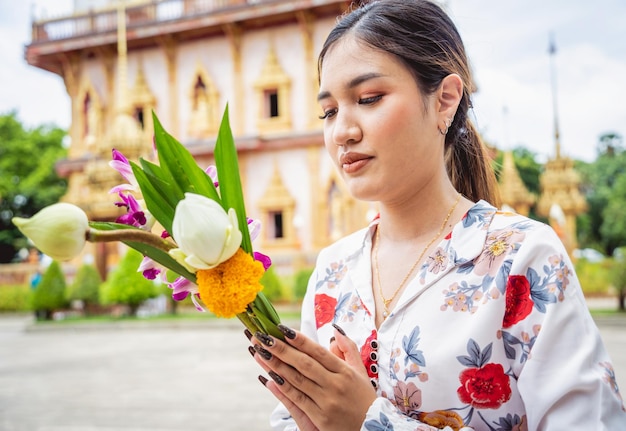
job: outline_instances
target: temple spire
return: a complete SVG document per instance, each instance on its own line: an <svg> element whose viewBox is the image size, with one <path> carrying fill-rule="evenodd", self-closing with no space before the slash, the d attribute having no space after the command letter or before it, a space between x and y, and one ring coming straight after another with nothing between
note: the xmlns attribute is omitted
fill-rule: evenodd
<svg viewBox="0 0 626 431"><path fill-rule="evenodd" d="M128 89L127 82L127 52L126 29L126 13L124 0L118 0L117 9L117 40L118 62L118 74L117 109L118 113L127 113L128 111L127 93Z"/></svg>
<svg viewBox="0 0 626 431"><path fill-rule="evenodd" d="M551 32L550 37L549 48L551 76L551 84L553 104L554 127L555 147L555 158L558 159L561 157L561 152L560 135L558 119L557 87L556 84L556 66L555 61L556 51L556 45L554 40L554 36Z"/></svg>

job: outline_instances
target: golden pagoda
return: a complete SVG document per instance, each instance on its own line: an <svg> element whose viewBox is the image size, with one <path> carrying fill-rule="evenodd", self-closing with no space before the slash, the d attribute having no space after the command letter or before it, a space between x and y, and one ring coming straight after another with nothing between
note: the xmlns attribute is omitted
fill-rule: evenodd
<svg viewBox="0 0 626 431"><path fill-rule="evenodd" d="M565 157L561 154L560 133L559 134L556 94L556 76L554 62L554 57L556 50L553 40L551 42L549 51L551 58L551 69L553 104L555 139L555 157L545 164L544 171L540 178L541 196L537 205L537 214L549 218L551 224L563 242L570 256L577 246L576 233L576 216L587 210L587 203L580 191L580 177L574 169L574 163L572 159Z"/></svg>
<svg viewBox="0 0 626 431"><path fill-rule="evenodd" d="M503 206L509 207L515 212L522 215L528 216L530 209L536 202L536 198L533 194L529 192L523 182L515 165L512 151L509 150L504 152L502 170L500 175L499 188Z"/></svg>
<svg viewBox="0 0 626 431"><path fill-rule="evenodd" d="M87 150L81 157L83 162L82 171L78 169L70 175L68 191L62 200L76 204L85 210L90 220L113 221L125 212L123 208L116 206L115 202L120 200L118 196L109 192L114 187L124 182L122 176L108 165L112 157L112 149L118 150L130 160L137 161L140 157L149 158L151 145L150 135L142 129L142 124L131 114L131 106L128 99L126 14L124 2L118 1L116 17L117 25L117 81L115 91L115 105L112 119L105 130L101 125L103 117L98 105L92 103L91 97L97 98L97 93L87 90L86 99L91 102L79 107L87 112L87 115L76 117L83 120L82 127L84 133L83 145ZM97 243L85 247L83 259L93 259L102 276L106 275L108 269L119 260L119 245L115 244ZM64 160L58 163L57 168L61 172L66 172L69 166L76 165L70 160ZM145 81L141 69L137 75L135 88L145 89Z"/></svg>

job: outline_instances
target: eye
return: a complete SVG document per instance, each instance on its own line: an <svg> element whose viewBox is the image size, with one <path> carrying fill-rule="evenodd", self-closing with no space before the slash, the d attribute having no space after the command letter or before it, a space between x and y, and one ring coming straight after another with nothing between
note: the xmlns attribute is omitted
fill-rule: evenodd
<svg viewBox="0 0 626 431"><path fill-rule="evenodd" d="M335 108L325 110L323 115L318 117L321 120L325 120L325 119L333 117L337 112L337 109Z"/></svg>
<svg viewBox="0 0 626 431"><path fill-rule="evenodd" d="M358 100L358 104L363 105L370 105L375 103L382 99L383 95L377 95L370 97L362 98Z"/></svg>

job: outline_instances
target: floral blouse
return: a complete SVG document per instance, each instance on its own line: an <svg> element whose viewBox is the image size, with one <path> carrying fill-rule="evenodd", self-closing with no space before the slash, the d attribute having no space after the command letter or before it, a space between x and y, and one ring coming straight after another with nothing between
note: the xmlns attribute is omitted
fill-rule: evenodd
<svg viewBox="0 0 626 431"><path fill-rule="evenodd" d="M595 324L589 313L572 265L560 240L549 226L516 214L502 212L482 201L471 208L435 250L408 285L389 317L377 329L375 323L370 254L377 219L369 227L344 238L321 252L303 304L302 332L327 347L334 332L331 323L337 323L360 348L361 356L379 396L370 407L361 429L366 431L471 430L508 431L537 430L626 430L626 412L617 386L614 371ZM286 409L280 404L272 414L271 423L274 430L298 430Z"/></svg>

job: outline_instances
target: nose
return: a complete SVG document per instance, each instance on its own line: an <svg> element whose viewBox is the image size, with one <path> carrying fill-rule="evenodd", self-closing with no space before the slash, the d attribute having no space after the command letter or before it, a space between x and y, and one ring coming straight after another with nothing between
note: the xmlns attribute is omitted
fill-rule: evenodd
<svg viewBox="0 0 626 431"><path fill-rule="evenodd" d="M363 136L361 127L356 120L347 114L343 114L338 113L335 120L332 133L333 141L337 146L343 146L360 142Z"/></svg>

